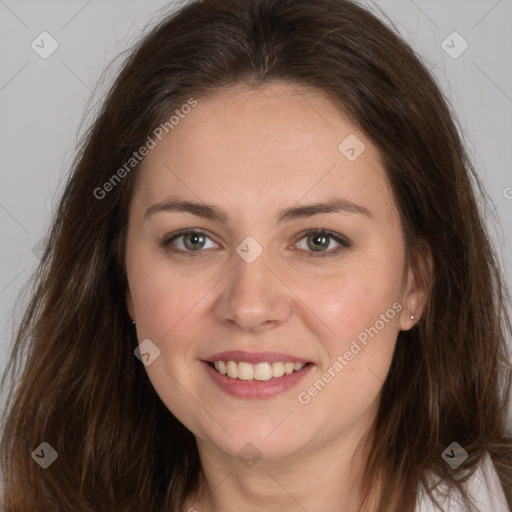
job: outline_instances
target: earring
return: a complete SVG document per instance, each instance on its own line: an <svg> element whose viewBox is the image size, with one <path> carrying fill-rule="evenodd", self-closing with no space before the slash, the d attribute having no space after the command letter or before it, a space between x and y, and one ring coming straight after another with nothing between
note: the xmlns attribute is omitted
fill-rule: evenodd
<svg viewBox="0 0 512 512"><path fill-rule="evenodd" d="M415 320L415 316L413 315L410 316L411 322L414 322Z"/></svg>
<svg viewBox="0 0 512 512"><path fill-rule="evenodd" d="M132 322L132 324L135 324L136 323L133 319Z"/></svg>

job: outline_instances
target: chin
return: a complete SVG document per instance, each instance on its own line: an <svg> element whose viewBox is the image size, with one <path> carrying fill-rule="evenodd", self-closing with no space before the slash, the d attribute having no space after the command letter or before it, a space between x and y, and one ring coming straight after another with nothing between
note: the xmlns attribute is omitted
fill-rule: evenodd
<svg viewBox="0 0 512 512"><path fill-rule="evenodd" d="M272 429L250 428L250 427L236 431L228 428L227 429L233 437L231 437L225 432L220 436L208 437L208 442L214 445L218 449L230 457L235 457L241 459L255 460L258 459L273 460L286 458L298 452L306 443L303 432L300 433L300 438L297 437L297 429L291 430L282 428L283 426L276 427L279 423L277 422Z"/></svg>

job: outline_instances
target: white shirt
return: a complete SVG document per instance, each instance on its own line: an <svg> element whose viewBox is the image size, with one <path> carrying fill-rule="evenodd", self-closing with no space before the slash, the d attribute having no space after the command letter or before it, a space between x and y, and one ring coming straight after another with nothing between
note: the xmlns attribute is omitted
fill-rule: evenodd
<svg viewBox="0 0 512 512"><path fill-rule="evenodd" d="M510 512L499 478L490 456L486 453L485 457L471 478L465 484L470 496L474 499L478 512ZM443 499L440 494L435 493L435 497L447 512L464 512L463 503L460 497L459 493L450 495L447 499ZM420 488L415 512L438 512L438 510L427 496L423 488ZM440 486L441 492L446 492L447 487Z"/></svg>

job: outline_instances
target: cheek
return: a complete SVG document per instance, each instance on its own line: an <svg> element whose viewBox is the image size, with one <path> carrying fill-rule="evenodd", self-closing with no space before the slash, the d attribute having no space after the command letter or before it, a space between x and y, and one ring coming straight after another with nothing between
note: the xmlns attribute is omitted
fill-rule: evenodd
<svg viewBox="0 0 512 512"><path fill-rule="evenodd" d="M401 262L397 260L396 265L383 261L372 261L367 260L348 265L334 273L316 276L293 287L304 303L329 330L329 352L343 348L346 344L379 321L378 328L383 333L389 331L397 332L399 313L395 310L400 309L401 269ZM380 321L381 315L385 315L384 324Z"/></svg>
<svg viewBox="0 0 512 512"><path fill-rule="evenodd" d="M203 311L201 299L205 297L212 286L207 283L204 274L195 276L185 271L171 272L167 266L154 262L149 264L141 259L134 262L134 283L131 287L137 318L137 334L139 342L148 338L157 345L160 351L159 357L151 364L144 368L156 392L167 407L177 418L189 427L197 427L204 413L200 406L196 407L190 402L190 393L199 397L191 385L193 368L190 367L190 356L194 341L195 328Z"/></svg>
<svg viewBox="0 0 512 512"><path fill-rule="evenodd" d="M354 259L335 275L321 276L314 280L315 287L305 283L297 293L311 308L328 330L323 330L322 343L325 352L318 372L301 388L305 393L302 404L310 398L312 406L320 416L327 411L343 422L348 418L359 418L377 398L389 370L399 328L399 319L402 308L400 300L402 261L398 258L394 261L380 257Z"/></svg>
<svg viewBox="0 0 512 512"><path fill-rule="evenodd" d="M324 430L325 436L336 435L340 428L349 431L351 427L371 413L377 405L380 392L388 374L399 328L398 318L401 305L396 299L396 294L355 283L345 288L346 293L338 294L336 301L329 301L330 310L326 304L315 303L323 314L329 309L330 315L321 318L335 333L321 338L325 356L321 361L321 365L312 377L306 380L299 391L298 401L307 411L308 417L315 417Z"/></svg>
<svg viewBox="0 0 512 512"><path fill-rule="evenodd" d="M201 300L205 298L212 287L209 276L203 271L195 273L185 266L173 269L164 262L141 258L134 259L133 266L133 282L130 286L137 316L137 328L143 330L146 336L152 336L158 339L163 339L171 332L177 329L182 322L187 322L186 318L191 314L192 316L197 308L201 309Z"/></svg>

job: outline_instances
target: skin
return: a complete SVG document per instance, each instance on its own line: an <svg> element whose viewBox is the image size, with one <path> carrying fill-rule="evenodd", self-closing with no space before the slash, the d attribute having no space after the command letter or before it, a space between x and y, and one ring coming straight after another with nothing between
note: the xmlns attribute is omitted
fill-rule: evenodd
<svg viewBox="0 0 512 512"><path fill-rule="evenodd" d="M202 491L190 497L185 510L230 512L265 510L356 511L362 465L367 454L363 448L378 407L380 391L389 369L398 331L412 328L411 314L419 319L427 296L412 268L406 268L404 237L397 209L375 146L326 98L316 91L283 84L256 90L240 84L201 101L147 156L130 205L126 252L128 282L127 307L136 324L139 342L148 338L160 349L160 355L146 370L154 388L169 410L195 435L202 464ZM302 357L315 364L298 386L270 399L243 399L228 395L216 386L199 362L213 353L227 350L276 351ZM307 404L301 404L296 396L307 389L350 348L352 341L397 302L404 308ZM369 209L372 217L358 213L324 213L276 225L277 214L284 208L326 201L340 197ZM178 195L181 199L217 205L228 217L226 223L202 218L187 212L160 212L144 216L150 206ZM189 257L163 249L159 241L184 228L195 228L208 236ZM319 227L348 238L352 244L336 255L320 257L306 231ZM367 147L355 161L349 161L337 148L349 134L355 134ZM248 235L255 239L264 252L249 264L235 250ZM249 468L239 460L238 451L249 442L256 446L262 457ZM322 252L331 252L340 244L328 237ZM174 247L186 252L187 247L183 236L174 241Z"/></svg>

